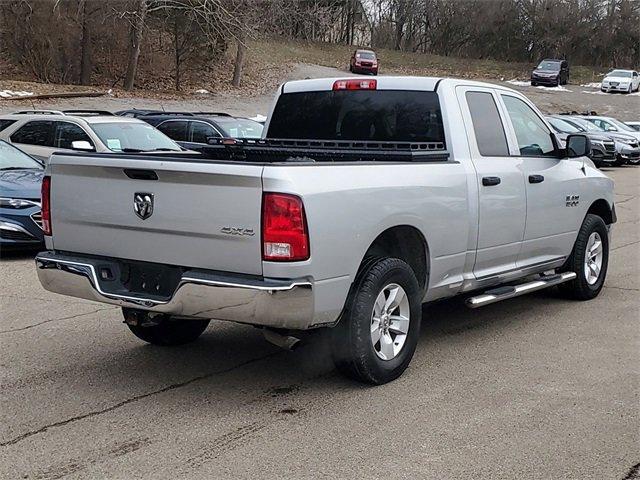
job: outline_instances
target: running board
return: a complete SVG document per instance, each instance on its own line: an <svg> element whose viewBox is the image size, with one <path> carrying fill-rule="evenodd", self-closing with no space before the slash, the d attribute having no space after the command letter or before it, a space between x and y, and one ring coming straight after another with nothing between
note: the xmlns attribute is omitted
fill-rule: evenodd
<svg viewBox="0 0 640 480"><path fill-rule="evenodd" d="M553 286L569 281L574 280L577 276L575 272L567 272L559 274L542 276L537 280L514 286L506 286L500 287L487 291L483 294L468 298L466 301L466 305L471 308L476 308L504 300L512 298Z"/></svg>

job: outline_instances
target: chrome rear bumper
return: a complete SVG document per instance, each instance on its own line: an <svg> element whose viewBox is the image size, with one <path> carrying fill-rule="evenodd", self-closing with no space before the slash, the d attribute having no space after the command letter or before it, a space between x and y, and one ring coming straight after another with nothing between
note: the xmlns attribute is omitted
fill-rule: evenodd
<svg viewBox="0 0 640 480"><path fill-rule="evenodd" d="M170 298L164 298L130 292L109 292L105 282L97 277L98 265L103 266L109 260L89 257L78 257L48 251L38 254L35 260L39 279L44 288L52 292L119 306L185 317L214 319L281 328L296 329L308 329L313 322L314 304L312 283L305 279L291 280L267 279L199 270L185 270Z"/></svg>

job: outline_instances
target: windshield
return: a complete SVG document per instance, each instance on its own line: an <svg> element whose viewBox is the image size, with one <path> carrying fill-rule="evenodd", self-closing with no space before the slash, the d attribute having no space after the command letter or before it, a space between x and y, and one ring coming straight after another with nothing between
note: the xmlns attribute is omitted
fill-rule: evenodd
<svg viewBox="0 0 640 480"><path fill-rule="evenodd" d="M119 122L115 123L95 123L90 125L93 130L107 148L114 152L120 152L129 150L146 151L180 151L181 149L174 141L150 125L143 122Z"/></svg>
<svg viewBox="0 0 640 480"><path fill-rule="evenodd" d="M585 120L581 118L571 118L570 120L574 123L585 129L587 131L591 131L600 132L604 130L600 128L594 124L589 121Z"/></svg>
<svg viewBox="0 0 640 480"><path fill-rule="evenodd" d="M261 124L252 120L235 118L216 118L215 121L224 131L225 137L236 138L255 138L253 139L261 138L264 126Z"/></svg>
<svg viewBox="0 0 640 480"><path fill-rule="evenodd" d="M43 166L38 162L15 147L3 141L0 141L0 170L15 169L43 169Z"/></svg>
<svg viewBox="0 0 640 480"><path fill-rule="evenodd" d="M373 60L376 58L374 53L372 52L357 52L356 55L357 58L359 58L367 60Z"/></svg>
<svg viewBox="0 0 640 480"><path fill-rule="evenodd" d="M415 142L444 142L444 132L439 101L437 93L424 91L365 90L343 91L322 91L287 93L280 96L274 110L267 134L267 138L367 141Z"/></svg>
<svg viewBox="0 0 640 480"><path fill-rule="evenodd" d="M541 70L551 70L556 71L560 70L560 65L562 65L558 62L548 61L542 61L538 66L537 68Z"/></svg>
<svg viewBox="0 0 640 480"><path fill-rule="evenodd" d="M553 117L547 117L547 119L552 126L557 131L561 133L575 133L584 132L584 129L578 127L564 120Z"/></svg>
<svg viewBox="0 0 640 480"><path fill-rule="evenodd" d="M632 78L632 72L628 71L620 70L614 70L607 74L607 77L617 77L628 78Z"/></svg>
<svg viewBox="0 0 640 480"><path fill-rule="evenodd" d="M606 120L618 127L619 129L624 131L635 132L635 130L629 126L620 121L613 118L609 118Z"/></svg>

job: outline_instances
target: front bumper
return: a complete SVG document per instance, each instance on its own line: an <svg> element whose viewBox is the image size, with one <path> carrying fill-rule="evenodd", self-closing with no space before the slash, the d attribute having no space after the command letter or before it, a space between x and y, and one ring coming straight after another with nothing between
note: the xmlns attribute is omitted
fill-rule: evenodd
<svg viewBox="0 0 640 480"><path fill-rule="evenodd" d="M39 246L43 244L43 235L42 231L37 225L30 215L0 215L0 244L3 248Z"/></svg>
<svg viewBox="0 0 640 480"><path fill-rule="evenodd" d="M608 93L613 92L619 92L624 93L628 92L629 85L627 84L623 86L621 85L602 85L601 87L601 91L604 92Z"/></svg>
<svg viewBox="0 0 640 480"><path fill-rule="evenodd" d="M52 292L114 305L183 317L223 320L270 327L302 330L310 328L313 322L314 310L313 284L307 279L288 280L272 279L194 269L180 269L181 273L171 294L163 296L127 291L121 282L115 280L105 281L102 277L102 269L112 267L116 272L121 261L114 259L68 255L52 251L46 251L38 254L35 260L39 279L43 287Z"/></svg>
<svg viewBox="0 0 640 480"><path fill-rule="evenodd" d="M628 161L635 162L634 163L640 160L640 148L632 148L628 146L623 146L620 150L618 155L620 159Z"/></svg>
<svg viewBox="0 0 640 480"><path fill-rule="evenodd" d="M559 78L557 77L531 77L531 82L533 86L533 84L542 85L546 85L555 86L559 84Z"/></svg>

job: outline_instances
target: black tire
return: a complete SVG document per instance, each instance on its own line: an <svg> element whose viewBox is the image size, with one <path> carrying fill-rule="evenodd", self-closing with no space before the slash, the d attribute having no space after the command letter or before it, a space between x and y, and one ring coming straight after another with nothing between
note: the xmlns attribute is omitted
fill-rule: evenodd
<svg viewBox="0 0 640 480"><path fill-rule="evenodd" d="M127 325L133 334L140 339L150 344L162 346L175 346L190 343L199 338L201 334L205 331L210 321L209 319L199 320L174 320L169 316L155 317L153 320L156 324L145 325L145 320L148 314L144 312L127 309L123 309L123 314L125 317ZM132 316L136 317L132 322Z"/></svg>
<svg viewBox="0 0 640 480"><path fill-rule="evenodd" d="M533 82L532 80L531 85L532 86L534 87L538 85L537 82Z"/></svg>
<svg viewBox="0 0 640 480"><path fill-rule="evenodd" d="M588 213L580 229L571 254L561 271L572 271L576 273L577 277L575 280L559 285L560 290L568 297L578 300L589 300L595 298L600 292L603 287L607 272L609 252L609 240L607 226L601 217ZM594 232L599 234L602 245L602 265L597 279L593 284L589 284L586 277L584 265L587 245L589 238Z"/></svg>
<svg viewBox="0 0 640 480"><path fill-rule="evenodd" d="M352 379L376 385L387 383L399 377L409 365L415 350L419 336L421 317L421 308L420 287L413 271L408 264L398 258L383 258L370 260L359 273L339 323L332 331L332 356L337 369ZM390 284L398 284L406 293L410 315L410 320L407 334L404 344L395 357L389 360L384 360L377 355L372 343L371 330L374 302L382 290Z"/></svg>

